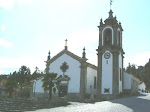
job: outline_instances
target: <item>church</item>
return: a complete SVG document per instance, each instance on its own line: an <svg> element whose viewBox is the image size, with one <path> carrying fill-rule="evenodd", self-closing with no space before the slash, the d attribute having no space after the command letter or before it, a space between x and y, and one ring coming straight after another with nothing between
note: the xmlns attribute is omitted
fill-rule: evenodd
<svg viewBox="0 0 150 112"><path fill-rule="evenodd" d="M94 94L95 97L99 99L104 98L114 98L116 97L123 92L127 90L131 91L131 89L136 88L134 92L138 92L138 88L134 87L139 84L137 83L136 79L135 81L133 76L128 74L124 73L123 68L124 52L122 46L122 35L123 29L121 23L117 21L116 17L113 17L113 13L110 9L108 18L104 21L101 19L98 27L99 31L99 44L96 51L97 51L98 65L96 66L92 64L87 62L87 60L85 48L83 48L83 51L82 56L78 56L70 51L68 49L67 43L65 46L63 50L58 53L58 54L51 58L50 55L50 51L46 62L46 72L53 73L57 73L58 75L58 79L62 82L60 82L58 90L56 92L55 96L63 97L80 99L82 98L84 99L87 94ZM34 82L33 87L33 93L35 94L34 97L40 97L46 93L42 87L42 81L43 77L41 77ZM129 88L128 86L129 82L131 84ZM132 86L133 81L134 82L134 86Z"/></svg>

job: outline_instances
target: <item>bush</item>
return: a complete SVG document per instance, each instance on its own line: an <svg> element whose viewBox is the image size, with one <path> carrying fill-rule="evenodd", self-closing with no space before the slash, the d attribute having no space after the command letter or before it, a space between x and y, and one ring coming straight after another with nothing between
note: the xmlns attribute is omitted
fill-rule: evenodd
<svg viewBox="0 0 150 112"><path fill-rule="evenodd" d="M26 87L27 88L23 88L22 91L21 90L18 94L19 97L25 98L29 98L30 96L30 88Z"/></svg>

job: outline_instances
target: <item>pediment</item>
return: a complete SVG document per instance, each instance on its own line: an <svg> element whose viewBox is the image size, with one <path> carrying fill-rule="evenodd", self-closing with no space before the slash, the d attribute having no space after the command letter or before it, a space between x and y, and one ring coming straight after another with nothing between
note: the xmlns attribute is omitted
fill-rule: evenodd
<svg viewBox="0 0 150 112"><path fill-rule="evenodd" d="M62 81L69 81L71 79L66 75L60 75L57 79L57 80Z"/></svg>
<svg viewBox="0 0 150 112"><path fill-rule="evenodd" d="M82 58L69 51L64 49L65 50L63 50L56 55L48 61L47 62L48 65L56 60L64 54L66 54L72 58L80 62L81 62L81 60Z"/></svg>

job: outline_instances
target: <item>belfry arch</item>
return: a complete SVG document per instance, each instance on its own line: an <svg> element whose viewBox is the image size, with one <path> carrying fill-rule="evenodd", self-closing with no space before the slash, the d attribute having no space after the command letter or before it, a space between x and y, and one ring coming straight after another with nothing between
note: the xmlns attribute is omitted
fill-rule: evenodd
<svg viewBox="0 0 150 112"><path fill-rule="evenodd" d="M108 26L104 28L102 32L102 46L107 45L113 45L114 43L113 30L113 28L109 26Z"/></svg>

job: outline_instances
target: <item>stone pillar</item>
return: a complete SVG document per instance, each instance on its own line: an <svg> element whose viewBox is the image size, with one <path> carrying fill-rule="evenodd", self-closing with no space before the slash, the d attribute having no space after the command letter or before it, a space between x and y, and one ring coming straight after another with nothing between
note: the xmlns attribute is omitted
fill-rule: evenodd
<svg viewBox="0 0 150 112"><path fill-rule="evenodd" d="M117 32L118 34L117 27L114 27L113 31L115 32L113 32L114 36L113 34L114 41L114 45L112 45L116 47L117 45L118 40L118 36Z"/></svg>
<svg viewBox="0 0 150 112"><path fill-rule="evenodd" d="M119 94L119 58L118 57L119 53L117 52L113 52L113 95L116 96Z"/></svg>
<svg viewBox="0 0 150 112"><path fill-rule="evenodd" d="M49 73L49 64L50 66L49 62L46 62L46 70L45 68L46 73Z"/></svg>
<svg viewBox="0 0 150 112"><path fill-rule="evenodd" d="M123 67L124 64L124 60L123 62L124 56L122 54L122 93L124 90L124 67L123 69L124 65Z"/></svg>
<svg viewBox="0 0 150 112"><path fill-rule="evenodd" d="M80 76L80 94L83 99L84 99L85 94L86 92L87 78L87 66L86 59L82 59L81 62L81 64L80 69L81 67Z"/></svg>
<svg viewBox="0 0 150 112"><path fill-rule="evenodd" d="M99 99L101 97L101 93L102 79L102 53L99 52L98 55L98 62L97 75L97 98Z"/></svg>
<svg viewBox="0 0 150 112"><path fill-rule="evenodd" d="M30 93L30 98L32 99L34 96L33 90L34 82L31 82Z"/></svg>

